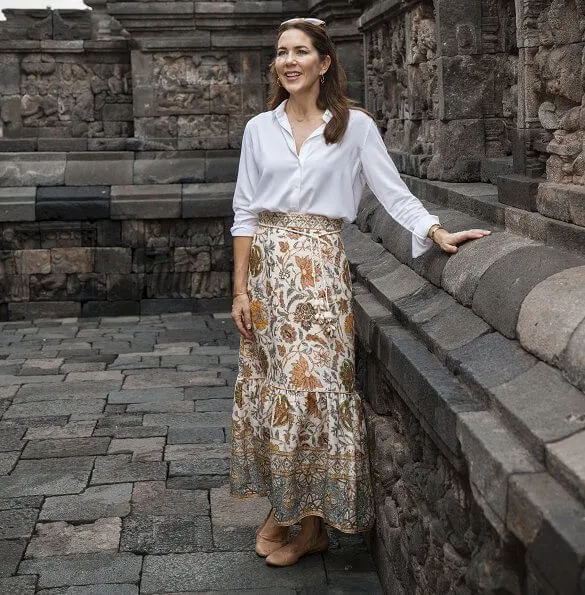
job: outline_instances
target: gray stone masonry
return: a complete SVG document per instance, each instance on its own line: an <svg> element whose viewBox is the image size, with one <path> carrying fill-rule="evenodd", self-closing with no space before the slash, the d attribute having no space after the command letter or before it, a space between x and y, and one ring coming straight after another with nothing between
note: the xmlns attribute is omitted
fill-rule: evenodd
<svg viewBox="0 0 585 595"><path fill-rule="evenodd" d="M429 581L455 581L445 557L454 557L470 591L475 593L474 568L488 552L494 581L507 584L510 592L517 592L521 583L534 585L535 592L582 593L585 564L585 466L585 400L583 379L585 372L585 285L583 253L542 245L532 233L528 238L496 227L513 209L503 205L491 208L493 187L427 182L409 178L408 182L451 231L471 224L476 215L474 226L492 228L492 236L461 246L457 254L446 259L435 248L417 261L410 258L409 236L396 227L370 194L362 200L356 225L345 226L344 236L354 280L355 326L358 339L358 380L369 406L370 437L375 470L379 524L371 547L384 583L389 592L409 592L422 581L434 593ZM419 568L413 557L402 558L404 550L415 552L423 542L428 549L444 531L441 489L452 489L457 479L438 487L445 479L445 465L465 478L462 489L482 512L483 525L475 554L451 538L452 553L425 554L425 569ZM416 444L421 433L432 443L433 456L423 449L422 460L432 476L422 489L410 467L419 455ZM496 543L506 544L518 538L524 548L522 564L506 546L496 554ZM543 491L544 482L549 488L564 512L551 509ZM419 538L411 517L423 517ZM404 507L413 512L405 526ZM443 575L432 569L435 563L445 568ZM470 510L460 501L458 514ZM460 217L454 209L466 210L468 214ZM563 562L552 547L564 552ZM448 462L430 463L434 456ZM395 545L399 530L401 547ZM453 524L454 509L448 515Z"/></svg>
<svg viewBox="0 0 585 595"><path fill-rule="evenodd" d="M239 500L230 498L228 480L233 376L227 385L224 375L237 369L238 337L233 324L227 315L166 314L88 320L75 318L0 323L0 374L6 380L0 388L0 594L5 595L75 593L114 595L190 592L226 593L347 594L366 592L373 595L383 593L372 559L361 536L348 536L331 529L330 552L306 557L298 566L283 570L271 569L253 552L256 529L265 518L270 506L266 498ZM180 371L191 364L193 371Z"/></svg>

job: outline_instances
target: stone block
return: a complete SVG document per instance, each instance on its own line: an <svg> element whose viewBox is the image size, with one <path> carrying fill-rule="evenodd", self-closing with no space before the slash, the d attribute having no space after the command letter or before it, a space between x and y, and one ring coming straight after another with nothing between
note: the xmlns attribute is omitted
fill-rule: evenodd
<svg viewBox="0 0 585 595"><path fill-rule="evenodd" d="M56 301L54 302L29 302L21 303L15 302L8 304L9 320L29 320L39 318L52 318L60 316L69 317L78 317L81 312L81 303L70 301Z"/></svg>
<svg viewBox="0 0 585 595"><path fill-rule="evenodd" d="M27 539L19 539L17 540L0 540L0 588L2 588L2 583L1 578L10 576L16 574L17 569L21 559L27 546ZM3 588L1 593L8 593Z"/></svg>
<svg viewBox="0 0 585 595"><path fill-rule="evenodd" d="M95 260L95 273L106 273L127 274L131 273L131 259L132 257L130 248L116 247L109 247L105 248L94 248Z"/></svg>
<svg viewBox="0 0 585 595"><path fill-rule="evenodd" d="M32 187L9 187L7 188L0 188L0 222L9 221L35 221L35 202L36 188Z"/></svg>
<svg viewBox="0 0 585 595"><path fill-rule="evenodd" d="M11 577L0 578L0 592L6 595L34 595L36 591L36 587L37 577L30 575L19 575Z"/></svg>
<svg viewBox="0 0 585 595"><path fill-rule="evenodd" d="M324 568L320 556L310 556L303 558L295 567L283 568L277 575L265 565L258 565L249 552L236 552L204 553L147 555L144 560L141 589L146 594L154 594L163 590L204 592L218 590L267 589L288 595L288 590L300 590L305 587L325 591L327 582Z"/></svg>
<svg viewBox="0 0 585 595"><path fill-rule="evenodd" d="M97 457L95 460L95 465L91 480L91 485L134 482L143 481L151 481L164 480L167 476L167 463L160 461L130 461L129 455L109 455L104 457Z"/></svg>
<svg viewBox="0 0 585 595"><path fill-rule="evenodd" d="M206 151L206 171L205 182L212 183L236 182L239 160L239 151L226 150L224 151Z"/></svg>
<svg viewBox="0 0 585 595"><path fill-rule="evenodd" d="M578 593L582 582L582 562L585 555L585 516L583 506L546 473L514 475L510 481L507 525L526 547L528 560L557 593Z"/></svg>
<svg viewBox="0 0 585 595"><path fill-rule="evenodd" d="M255 540L257 528L262 525L270 509L270 505L267 499L256 499L252 500L231 498L228 486L212 489L210 493L211 509L211 515L213 526L213 544L215 550L226 550L230 551L247 550L253 550L255 546Z"/></svg>
<svg viewBox="0 0 585 595"><path fill-rule="evenodd" d="M500 203L520 209L533 212L537 211L537 196L539 192L539 179L516 174L514 175L500 176L497 178L498 194L498 199Z"/></svg>
<svg viewBox="0 0 585 595"><path fill-rule="evenodd" d="M177 218L181 216L181 186L177 184L162 184L138 186L134 185L120 186L112 186L111 197L111 218L116 219L160 219Z"/></svg>
<svg viewBox="0 0 585 595"><path fill-rule="evenodd" d="M104 121L132 121L134 116L133 111L133 107L131 103L105 103L102 109L102 117Z"/></svg>
<svg viewBox="0 0 585 595"><path fill-rule="evenodd" d="M73 221L99 219L109 219L109 206L110 190L109 186L81 186L71 187L61 186L59 187L42 187L37 190L36 215L37 220L50 220Z"/></svg>
<svg viewBox="0 0 585 595"><path fill-rule="evenodd" d="M82 304L81 316L86 317L119 316L125 316L138 315L140 311L140 301L124 300L111 302L103 301L89 301Z"/></svg>
<svg viewBox="0 0 585 595"><path fill-rule="evenodd" d="M58 138L48 137L46 138L40 137L36 140L37 144L37 149L40 151L50 151L69 152L73 151L78 152L88 150L88 145L89 139L83 138Z"/></svg>
<svg viewBox="0 0 585 595"><path fill-rule="evenodd" d="M205 155L203 151L162 151L158 152L145 152L138 154L134 164L134 184L172 184L202 182L205 178Z"/></svg>
<svg viewBox="0 0 585 595"><path fill-rule="evenodd" d="M35 186L58 185L64 183L65 169L65 153L36 153L8 153L0 154L0 186L8 187L15 186Z"/></svg>
<svg viewBox="0 0 585 595"><path fill-rule="evenodd" d="M143 417L143 426L169 426L170 431L174 432L178 429L188 428L190 432L193 428L221 428L231 426L231 415L227 413L222 412L218 413L167 413L145 414Z"/></svg>
<svg viewBox="0 0 585 595"><path fill-rule="evenodd" d="M51 272L51 257L50 250L19 250L14 252L15 258L16 270L18 274L25 275L37 274L46 275Z"/></svg>
<svg viewBox="0 0 585 595"><path fill-rule="evenodd" d="M126 552L120 553L103 553L76 554L64 556L60 555L37 559L25 560L21 563L20 572L26 574L39 574L38 588L54 588L66 585L96 585L124 583L139 583L142 560L141 556Z"/></svg>
<svg viewBox="0 0 585 595"><path fill-rule="evenodd" d="M184 184L182 191L182 218L219 217L228 217L233 215L232 204L234 187L234 183L208 183L204 184Z"/></svg>
<svg viewBox="0 0 585 595"><path fill-rule="evenodd" d="M187 427L169 428L167 439L167 444L220 444L226 441L223 427L202 427L196 426L192 427L186 426ZM230 423L226 421L225 424Z"/></svg>
<svg viewBox="0 0 585 595"><path fill-rule="evenodd" d="M131 184L133 179L133 170L134 154L130 152L116 152L105 151L101 152L68 153L64 181L65 185L73 186L104 185L118 185Z"/></svg>
<svg viewBox="0 0 585 595"><path fill-rule="evenodd" d="M583 454L585 446L585 433L583 430L558 442L547 445L547 463L553 475L557 477L575 493L576 493L581 500L585 499L585 458ZM582 408L585 400L581 399L581 406Z"/></svg>
<svg viewBox="0 0 585 595"><path fill-rule="evenodd" d="M127 300L134 301L138 301L142 298L144 286L144 279L143 275L129 274L124 275L112 274L107 275L107 292L108 300L113 301L122 301Z"/></svg>
<svg viewBox="0 0 585 595"><path fill-rule="evenodd" d="M536 246L528 246L516 250L502 257L489 267L479 281L472 303L472 310L508 338L515 338L517 321L522 303L530 291L539 283L548 277L564 269L583 265L585 261L577 255L565 253L550 247Z"/></svg>
<svg viewBox="0 0 585 595"><path fill-rule="evenodd" d="M54 495L77 494L85 490L93 467L94 457L69 457L66 468L63 467L63 459L46 459L42 461L28 460L21 460L9 476L0 477L0 497L6 497L42 495L49 496Z"/></svg>
<svg viewBox="0 0 585 595"><path fill-rule="evenodd" d="M72 273L89 273L93 271L94 263L94 253L92 248L53 248L51 251L51 269L53 274Z"/></svg>
<svg viewBox="0 0 585 595"><path fill-rule="evenodd" d="M20 94L20 67L18 62L4 62L0 64L0 95L16 95Z"/></svg>
<svg viewBox="0 0 585 595"><path fill-rule="evenodd" d="M135 484L132 496L132 509L135 514L142 516L158 517L167 515L172 516L184 515L188 517L209 515L209 499L206 491L194 490L167 489L165 481L157 481L153 482L142 482Z"/></svg>
<svg viewBox="0 0 585 595"><path fill-rule="evenodd" d="M498 177L511 175L513 172L513 161L512 157L494 157L492 158L486 158L481 160L481 181L490 184L496 185Z"/></svg>
<svg viewBox="0 0 585 595"><path fill-rule="evenodd" d="M505 255L511 253L518 248L533 245L532 241L507 232L497 232L483 238L479 241L474 241L460 247L457 253L450 256L443 270L441 285L460 302L467 307L472 304L474 294L480 279L487 269Z"/></svg>
<svg viewBox="0 0 585 595"><path fill-rule="evenodd" d="M504 536L507 516L508 482L513 474L542 472L542 468L536 460L490 411L476 411L460 413L457 433L461 442L461 450L468 464L469 478L474 496L492 525L500 535Z"/></svg>
<svg viewBox="0 0 585 595"><path fill-rule="evenodd" d="M540 213L548 217L568 222L572 222L581 226L585 226L585 190L580 186L546 182L540 184L538 188L537 204L537 208Z"/></svg>
<svg viewBox="0 0 585 595"><path fill-rule="evenodd" d="M564 270L549 277L537 285L526 297L522 304L519 316L517 330L519 340L523 347L541 359L554 365L558 365L574 332L585 318L585 266Z"/></svg>
<svg viewBox="0 0 585 595"><path fill-rule="evenodd" d="M109 391L119 390L122 381L114 380L108 380L106 381L96 381L72 382L60 383L52 385L30 386L25 385L20 387L15 398L15 403L20 403L44 401L94 400L105 399ZM109 361L109 358L96 355L76 356L66 356L67 361L74 361L87 359Z"/></svg>
<svg viewBox="0 0 585 595"><path fill-rule="evenodd" d="M165 437L159 436L160 437L137 438L113 438L108 449L108 454L120 454L132 452L132 461L158 461L162 460L165 441ZM130 414L133 411L127 410Z"/></svg>
<svg viewBox="0 0 585 595"><path fill-rule="evenodd" d="M122 522L120 518L100 518L93 522L74 525L63 521L39 523L33 536L27 548L26 558L44 558L52 556L57 551L62 555L77 554L95 552L117 552L120 539L120 534Z"/></svg>
<svg viewBox="0 0 585 595"><path fill-rule="evenodd" d="M436 19L438 42L441 48L442 55L453 56L479 53L481 48L482 20L482 7L475 4L461 4L450 2L446 0L439 0L436 7Z"/></svg>
<svg viewBox="0 0 585 595"><path fill-rule="evenodd" d="M184 513L177 515L166 513L162 516L132 514L125 519L120 544L120 551L130 551L141 554L153 554L160 555L164 554L209 551L213 545L210 517L202 516L194 516Z"/></svg>
<svg viewBox="0 0 585 595"><path fill-rule="evenodd" d="M38 513L35 509L24 508L26 509L10 510L0 511L0 541L7 539L29 539L33 531Z"/></svg>
<svg viewBox="0 0 585 595"><path fill-rule="evenodd" d="M110 439L105 437L90 437L86 438L72 438L58 439L38 440L30 441L25 448L21 456L22 459L37 459L78 456L105 455L108 451L108 447L110 443Z"/></svg>

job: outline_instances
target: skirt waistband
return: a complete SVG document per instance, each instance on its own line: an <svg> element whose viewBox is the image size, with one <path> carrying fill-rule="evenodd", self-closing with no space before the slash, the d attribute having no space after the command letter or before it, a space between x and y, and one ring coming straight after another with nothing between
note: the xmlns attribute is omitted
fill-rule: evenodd
<svg viewBox="0 0 585 595"><path fill-rule="evenodd" d="M289 213L265 211L258 214L258 224L261 226L272 227L291 228L332 232L337 232L341 231L343 223L343 219L339 218L331 218L323 215L319 215L303 213Z"/></svg>

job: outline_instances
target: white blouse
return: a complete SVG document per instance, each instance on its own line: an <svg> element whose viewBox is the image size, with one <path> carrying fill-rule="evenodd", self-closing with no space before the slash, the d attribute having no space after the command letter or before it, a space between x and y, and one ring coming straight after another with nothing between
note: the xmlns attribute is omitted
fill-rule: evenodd
<svg viewBox="0 0 585 595"><path fill-rule="evenodd" d="M248 121L244 131L237 181L233 200L234 222L231 232L233 236L253 236L256 230L258 213L262 211L295 212L323 215L352 222L356 217L359 203L366 183L390 215L401 225L412 233L412 253L414 258L426 252L433 244L427 236L430 227L439 221L437 217L430 214L404 183L389 155L375 123L367 114L358 110L351 110L347 129L341 141L334 144L325 144L323 133L326 124L332 116L328 109L323 116L324 122L305 141L297 155L293 134L285 111L286 99L274 110L261 113Z"/></svg>

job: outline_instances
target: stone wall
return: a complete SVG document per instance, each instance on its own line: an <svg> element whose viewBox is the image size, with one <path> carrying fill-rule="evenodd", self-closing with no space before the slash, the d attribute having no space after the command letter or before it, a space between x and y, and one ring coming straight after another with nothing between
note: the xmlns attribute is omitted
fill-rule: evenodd
<svg viewBox="0 0 585 595"><path fill-rule="evenodd" d="M229 229L232 223L231 200L234 184L169 184L165 185L127 185L71 187L45 186L37 190L23 187L18 194L12 188L9 195L0 191L0 261L0 320L13 320L55 316L64 317L150 314L177 311L214 311L227 309L231 303L232 244Z"/></svg>
<svg viewBox="0 0 585 595"><path fill-rule="evenodd" d="M133 136L132 82L127 41L120 35L112 35L108 40L96 39L90 11L40 11L6 10L7 21L0 23L0 151L70 151L97 150L123 144L120 140Z"/></svg>

